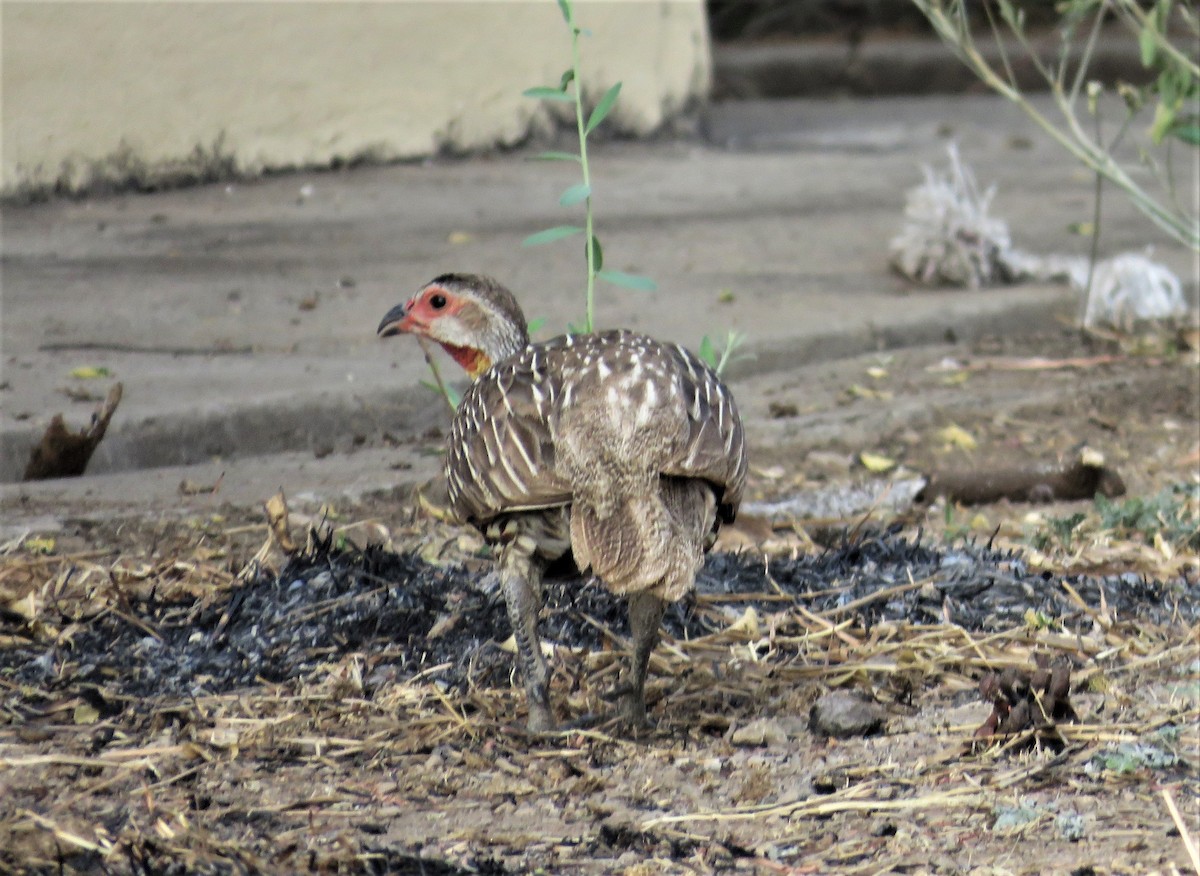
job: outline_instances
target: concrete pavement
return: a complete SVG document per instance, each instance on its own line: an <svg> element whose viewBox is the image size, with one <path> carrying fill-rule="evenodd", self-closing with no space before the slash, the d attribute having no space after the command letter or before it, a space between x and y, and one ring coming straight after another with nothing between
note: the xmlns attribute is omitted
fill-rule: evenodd
<svg viewBox="0 0 1200 876"><path fill-rule="evenodd" d="M531 318L545 317L544 337L582 314L582 254L574 241L523 250L519 241L534 230L579 219L579 210L557 206L557 195L576 178L571 164L530 162L522 152L271 178L149 195L136 194L6 208L3 227L0 482L18 479L33 443L56 411L82 426L96 403L70 400L65 391L101 394L114 379L125 383L125 399L84 481L156 467L203 464L218 471L240 459L281 475L298 470L285 459L312 460L357 449L364 479L376 484L405 477L380 465L394 445L445 421L441 401L420 385L426 370L417 346L402 339L380 343L373 332L383 312L439 272L455 270L493 273L517 292ZM990 95L833 101L753 102L715 105L702 120L703 139L598 145L592 151L595 204L607 266L651 275L661 288L652 294L601 286L597 320L696 345L704 335L744 332L754 359L737 365L732 377L878 348L1031 329L1075 314L1075 295L1060 287L1034 285L981 291L912 289L887 269L887 242L900 227L905 191L921 180L921 163L943 164L947 141L954 139L982 185L998 184L994 212L1008 220L1017 245L1038 252L1085 253L1089 243L1067 227L1091 218L1093 181L1010 106ZM1101 253L1159 244L1157 255L1196 289L1192 255L1169 244L1118 195L1106 197ZM7 503L87 485L57 483L5 487ZM107 367L111 378L87 381L69 376L77 366Z"/></svg>

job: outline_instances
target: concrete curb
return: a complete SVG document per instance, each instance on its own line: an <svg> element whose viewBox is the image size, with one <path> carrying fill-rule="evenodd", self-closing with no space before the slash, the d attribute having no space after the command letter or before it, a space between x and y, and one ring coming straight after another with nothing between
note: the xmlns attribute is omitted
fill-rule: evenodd
<svg viewBox="0 0 1200 876"><path fill-rule="evenodd" d="M799 41L772 43L727 43L714 45L714 100L773 98L981 93L987 90L946 45L932 38L903 37L868 40L860 43ZM1089 69L1089 78L1108 83L1119 81L1139 83L1147 80L1135 39L1116 29L1098 39ZM1012 64L1016 83L1023 91L1045 92L1046 83L1016 41L1006 40L1003 50ZM1059 47L1056 39L1042 35L1032 41L1042 58L1055 59ZM1002 52L993 40L981 40L980 50L990 64L1003 69Z"/></svg>
<svg viewBox="0 0 1200 876"><path fill-rule="evenodd" d="M445 424L444 404L425 386L407 385L393 388L361 387L352 393L328 391L302 392L286 398L239 398L221 407L120 420L97 449L88 474L105 474L151 468L207 463L216 458L234 459L304 450L316 456L409 441ZM1015 336L1036 331L1070 316L1077 296L1062 287L1026 287L1025 291L1045 292L1044 300L1011 300L1000 290L981 290L969 310L952 306L935 315L918 309L911 320L842 331L790 337L746 347L747 356L730 367L730 382L814 363L845 358L865 353L956 341L972 342L988 336ZM30 451L40 438L41 425L0 431L0 483L19 483Z"/></svg>

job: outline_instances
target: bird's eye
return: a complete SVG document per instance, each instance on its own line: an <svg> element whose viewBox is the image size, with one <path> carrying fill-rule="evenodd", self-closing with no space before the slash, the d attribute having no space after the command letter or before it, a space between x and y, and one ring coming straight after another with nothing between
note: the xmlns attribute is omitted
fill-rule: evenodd
<svg viewBox="0 0 1200 876"><path fill-rule="evenodd" d="M429 302L431 307L436 310L440 310L446 306L447 300L445 296L439 293L436 293L430 296Z"/></svg>

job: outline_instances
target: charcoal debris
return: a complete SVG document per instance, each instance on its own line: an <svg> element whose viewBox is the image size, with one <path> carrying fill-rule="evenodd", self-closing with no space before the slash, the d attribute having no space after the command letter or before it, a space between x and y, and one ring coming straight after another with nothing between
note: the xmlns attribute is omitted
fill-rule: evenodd
<svg viewBox="0 0 1200 876"><path fill-rule="evenodd" d="M58 688L104 690L112 697L197 696L304 678L343 654L362 653L366 692L419 674L448 690L510 683L511 659L498 645L511 634L501 594L485 585L486 577L458 567L434 567L411 553L395 554L379 547L335 549L327 542L292 557L277 576L264 573L205 598L149 599L131 605L137 623L114 613L99 616L57 645L22 630L19 621L0 620L0 631L14 634L0 652L0 677L20 683L46 684L49 669ZM730 554L711 554L697 581L697 593L710 603L729 595L738 615L752 606L761 614L780 611L779 593L795 596L807 611L853 619L866 628L885 621L958 624L971 631L989 632L1021 626L1029 609L1083 630L1092 623L1053 576L1028 567L1021 556L974 544L936 546L889 529L844 535L824 551L792 559ZM607 631L626 636L624 603L594 581L575 577L547 581L541 628L546 641L583 650L618 646ZM1156 582L1129 575L1112 579L1070 578L1071 586L1089 606L1103 605L1113 617L1194 623L1200 616L1200 581ZM672 607L663 623L670 636L685 640L723 631L729 624L720 612L700 610L699 600L686 600Z"/></svg>

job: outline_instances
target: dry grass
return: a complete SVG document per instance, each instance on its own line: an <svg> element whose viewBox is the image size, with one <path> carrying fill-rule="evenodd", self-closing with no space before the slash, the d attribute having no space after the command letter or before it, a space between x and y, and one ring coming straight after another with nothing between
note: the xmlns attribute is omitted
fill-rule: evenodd
<svg viewBox="0 0 1200 876"><path fill-rule="evenodd" d="M1143 742L1160 728L1197 726L1197 627L1168 621L1158 626L1085 602L1067 581L1050 581L1078 608L1076 630L1039 622L983 635L952 624L880 622L865 630L855 618L862 601L819 612L779 589L768 573L763 593L702 597L695 606L720 632L663 643L653 656L650 692L659 731L638 741L619 738L604 723L533 740L517 727L522 708L518 687L475 684L451 690L436 682L439 665L386 685L367 681L386 654L331 649L316 671L302 678L214 695L126 698L117 679L99 702L48 677L40 690L0 672L0 764L9 798L0 815L0 864L18 871L107 869L134 872L418 872L436 858L447 872L509 872L569 865L576 872L636 872L625 853L667 872L878 872L919 859L923 843L963 842L968 826L984 857L1027 837L1032 844L1023 869L1039 869L1037 830L1054 830L1046 813L996 840L985 827L998 809L1053 787L1062 798L1087 797L1094 808L1088 839L1115 873L1145 850L1165 873L1197 863L1190 819L1200 787L1195 747L1177 745L1182 766L1165 774L1145 769L1088 782L1086 768L1106 747ZM39 553L46 545L10 543L0 559L0 650L40 641L68 651L80 629L110 615L154 639L160 633L138 613L147 597L220 605L240 583L234 548L264 529L230 526L215 535L210 525L151 552L128 552L112 545L65 555ZM985 672L1031 666L1037 653L1071 661L1082 720L973 749L977 720L954 720ZM749 755L728 742L737 725L793 716L829 687L854 687L887 705L892 715L885 739L822 744L789 724L790 748L810 753L811 762L767 774L760 794L749 779ZM606 646L587 650L559 646L553 687L571 714L597 714L625 655L623 635L595 618ZM655 795L685 764L711 758L735 766L705 790ZM879 591L869 599L888 599L926 584L920 579ZM277 536L256 555L260 564L280 559ZM838 824L838 840L820 848L813 837ZM871 818L891 819L893 834L874 834ZM540 799L558 801L556 814L533 811ZM1179 554L1161 554L1166 568L1178 572ZM431 543L428 526L403 534ZM923 851L958 861L948 847ZM748 803L727 793L740 782Z"/></svg>

